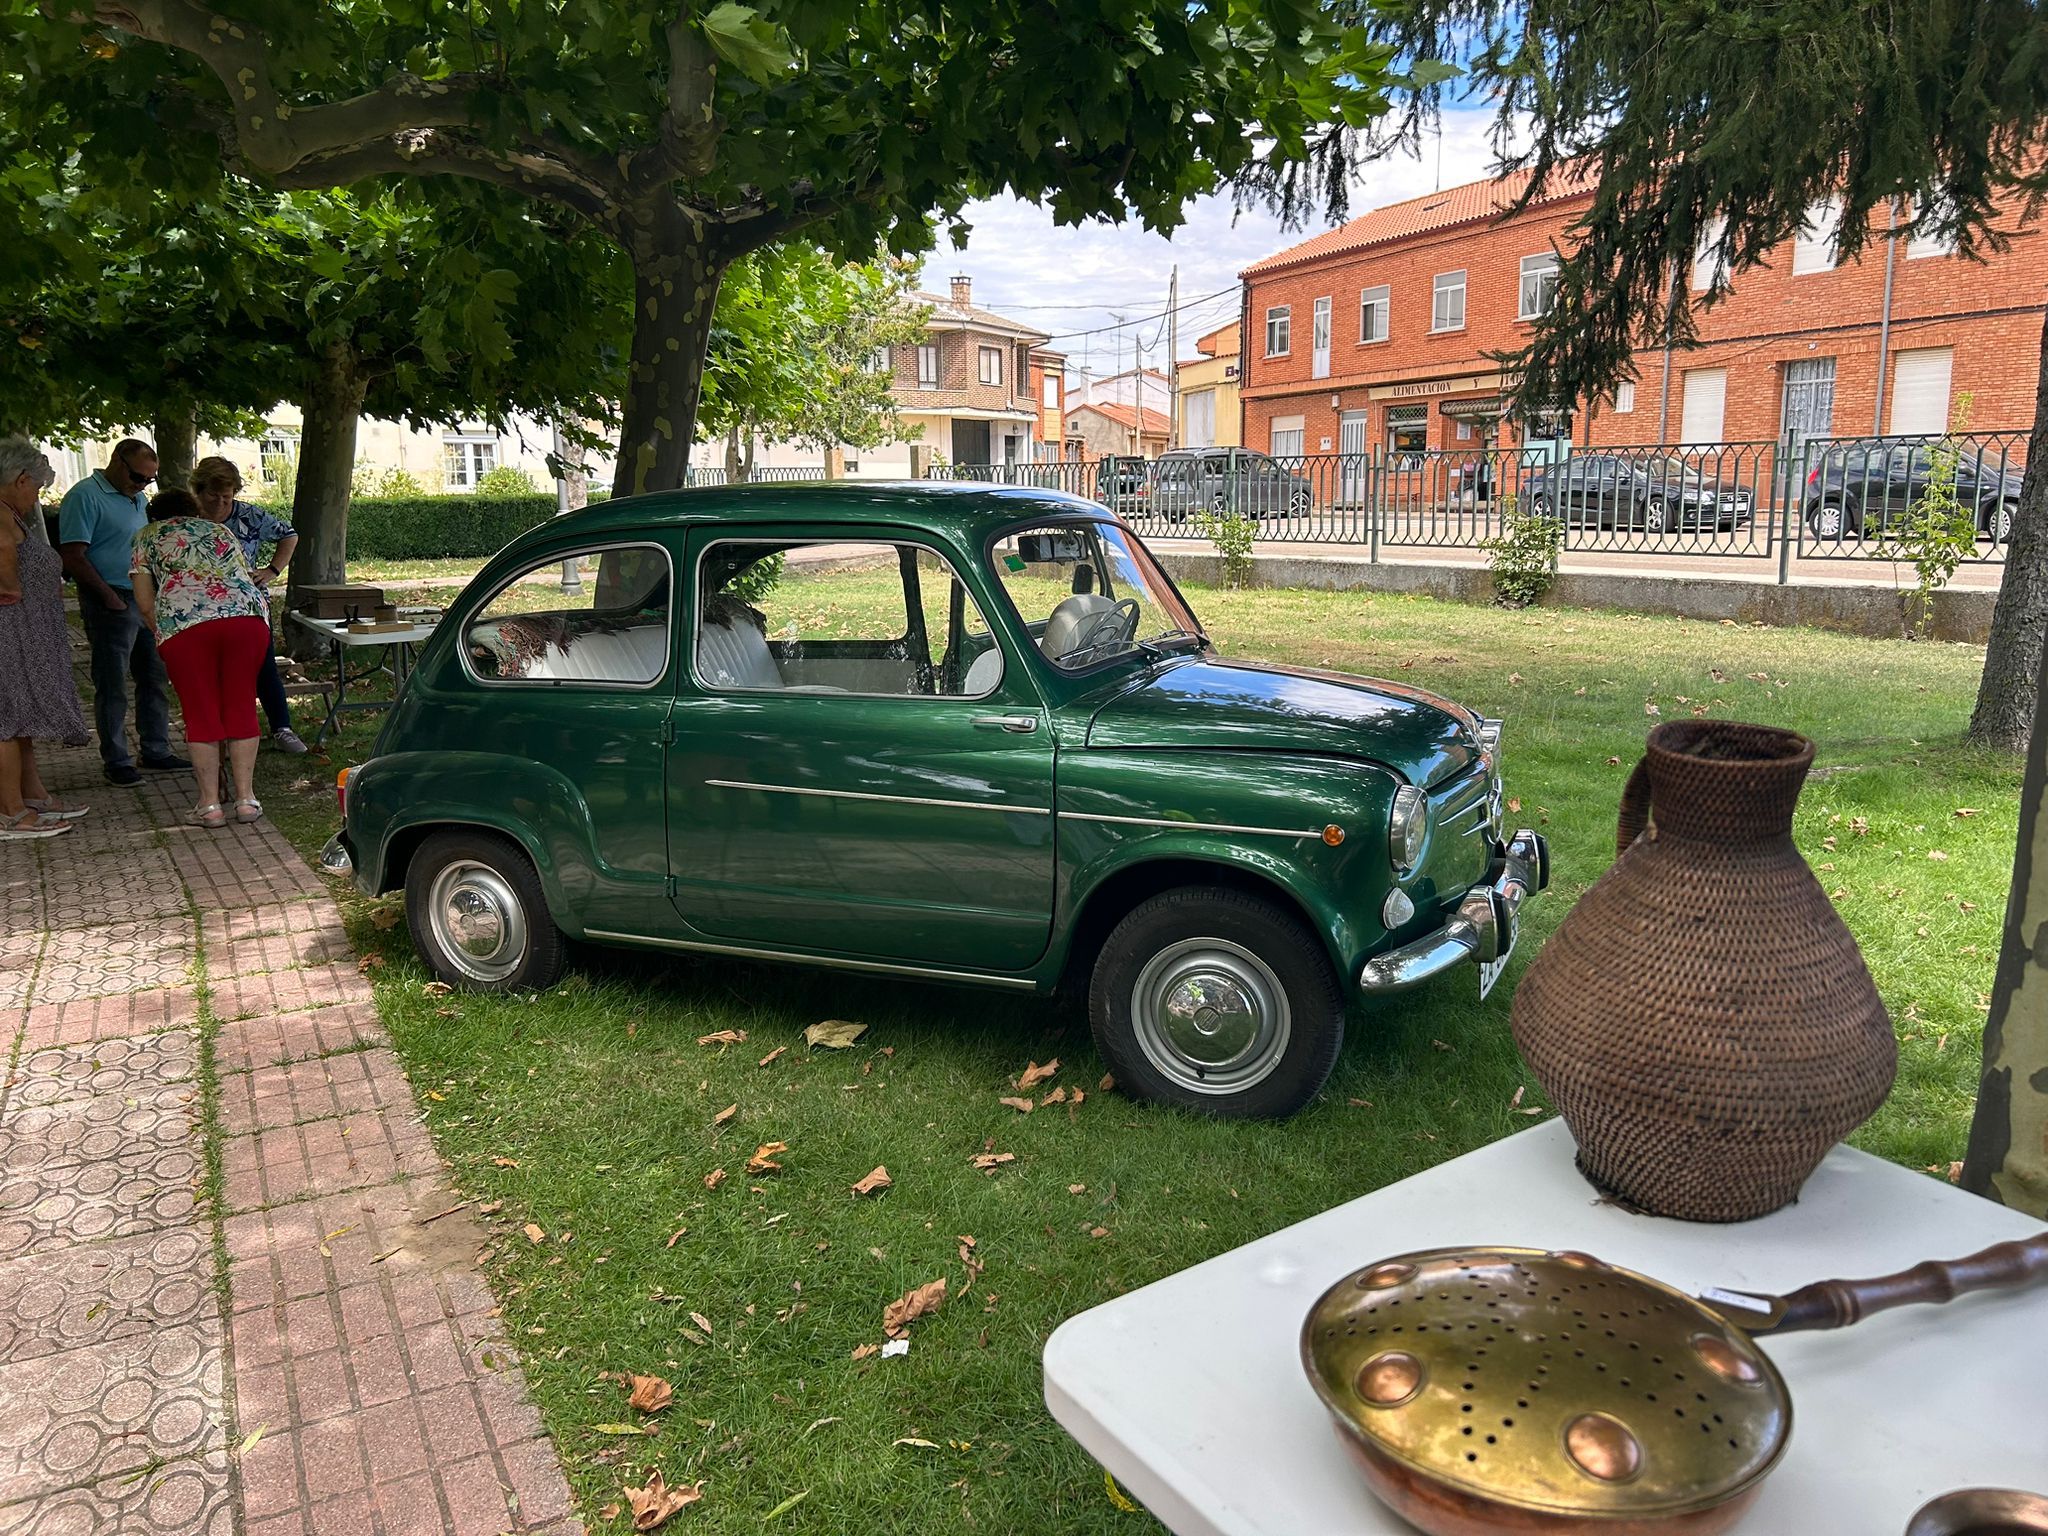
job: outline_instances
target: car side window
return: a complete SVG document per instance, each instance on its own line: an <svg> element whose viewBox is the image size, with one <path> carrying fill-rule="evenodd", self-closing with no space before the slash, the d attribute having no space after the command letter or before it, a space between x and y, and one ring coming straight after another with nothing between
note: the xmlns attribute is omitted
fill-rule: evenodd
<svg viewBox="0 0 2048 1536"><path fill-rule="evenodd" d="M765 691L956 697L980 697L1002 680L1002 654L975 600L946 559L922 545L868 540L825 544L722 540L708 547L699 561L693 651L698 682L717 691Z"/></svg>
<svg viewBox="0 0 2048 1536"><path fill-rule="evenodd" d="M651 544L554 553L512 576L466 626L464 650L468 669L480 680L503 684L649 686L663 678L669 665L672 574L667 551ZM565 565L575 561L580 590L564 591Z"/></svg>

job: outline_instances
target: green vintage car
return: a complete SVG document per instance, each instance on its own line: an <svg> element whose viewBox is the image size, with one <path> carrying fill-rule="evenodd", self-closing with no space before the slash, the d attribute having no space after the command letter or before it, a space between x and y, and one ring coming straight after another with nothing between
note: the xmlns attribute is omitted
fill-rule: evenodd
<svg viewBox="0 0 2048 1536"><path fill-rule="evenodd" d="M1027 992L1085 988L1093 1031L1119 1085L1140 1095L1222 1115L1285 1115L1312 1098L1336 1061L1348 1005L1475 962L1483 994L1512 947L1518 906L1548 882L1544 839L1502 829L1498 723L1410 686L1220 658L1182 595L1130 527L1095 503L1046 489L920 482L717 488L617 500L533 529L496 556L449 610L389 716L373 756L344 777L344 825L324 861L374 895L402 888L417 951L440 979L470 989L545 988L561 972L565 940L802 963ZM582 562L581 592L563 591L564 561Z"/></svg>

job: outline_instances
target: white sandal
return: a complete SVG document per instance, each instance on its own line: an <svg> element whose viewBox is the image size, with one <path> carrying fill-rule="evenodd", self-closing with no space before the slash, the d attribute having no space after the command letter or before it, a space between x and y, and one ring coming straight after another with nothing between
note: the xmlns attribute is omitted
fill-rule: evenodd
<svg viewBox="0 0 2048 1536"><path fill-rule="evenodd" d="M252 797L236 801L235 819L238 823L250 824L262 820L263 808L259 800Z"/></svg>
<svg viewBox="0 0 2048 1536"><path fill-rule="evenodd" d="M90 806L66 806L60 804L53 798L46 800L25 799L23 803L30 810L37 812L40 817L55 821L69 821L83 818L90 813Z"/></svg>
<svg viewBox="0 0 2048 1536"><path fill-rule="evenodd" d="M220 829L226 825L226 817L222 806L218 802L196 805L188 820L193 824L211 829Z"/></svg>
<svg viewBox="0 0 2048 1536"><path fill-rule="evenodd" d="M44 822L37 811L31 808L13 816L0 815L0 840L20 840L45 839L70 832L72 827L69 821L59 820ZM34 825L23 825L33 816L38 818Z"/></svg>

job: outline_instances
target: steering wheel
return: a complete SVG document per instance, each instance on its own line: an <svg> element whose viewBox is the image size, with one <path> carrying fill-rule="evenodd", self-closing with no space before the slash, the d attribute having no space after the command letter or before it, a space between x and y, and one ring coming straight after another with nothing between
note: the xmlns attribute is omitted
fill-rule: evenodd
<svg viewBox="0 0 2048 1536"><path fill-rule="evenodd" d="M1142 620L1142 609L1134 598L1116 600L1113 606L1097 615L1080 633L1075 644L1058 659L1062 664L1071 667L1080 659L1099 649L1128 642L1134 637Z"/></svg>

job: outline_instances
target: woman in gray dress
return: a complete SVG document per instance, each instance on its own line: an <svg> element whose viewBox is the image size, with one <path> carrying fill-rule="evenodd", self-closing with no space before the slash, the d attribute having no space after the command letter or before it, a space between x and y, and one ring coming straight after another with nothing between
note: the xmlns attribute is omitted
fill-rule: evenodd
<svg viewBox="0 0 2048 1536"><path fill-rule="evenodd" d="M83 746L90 740L75 684L63 606L61 561L56 552L30 532L31 520L41 518L39 492L56 478L50 463L31 441L19 435L0 437L0 840L49 838L67 832L86 807L65 805L49 793L40 776L33 745L36 738Z"/></svg>

